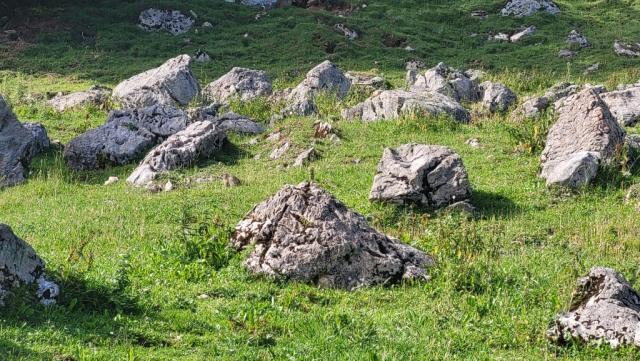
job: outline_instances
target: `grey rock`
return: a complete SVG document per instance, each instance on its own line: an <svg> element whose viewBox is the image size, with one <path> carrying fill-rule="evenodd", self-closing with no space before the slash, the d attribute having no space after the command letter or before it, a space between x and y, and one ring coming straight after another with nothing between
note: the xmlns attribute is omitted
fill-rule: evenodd
<svg viewBox="0 0 640 361"><path fill-rule="evenodd" d="M115 176L110 176L104 183L103 185L105 186L109 186L114 184L118 182L119 180L119 178Z"/></svg>
<svg viewBox="0 0 640 361"><path fill-rule="evenodd" d="M197 81L191 70L191 57L188 55L180 55L180 56L170 59L160 66L129 78L117 85L113 92L114 99L122 103L125 107L132 108L150 106L156 104L186 105L199 93L199 86Z"/></svg>
<svg viewBox="0 0 640 361"><path fill-rule="evenodd" d="M563 58L571 58L577 55L578 54L574 51L567 49L561 49L558 53L558 57Z"/></svg>
<svg viewBox="0 0 640 361"><path fill-rule="evenodd" d="M475 101L479 100L480 96L477 79L472 79L468 74L461 72L449 67L443 63L439 64L416 77L416 80L410 88L411 92L433 92L445 95L457 101Z"/></svg>
<svg viewBox="0 0 640 361"><path fill-rule="evenodd" d="M51 143L46 130L44 126L40 123L31 122L33 123L22 123L23 126L30 131L33 137L32 149L32 153L34 156L43 152L47 150L51 145Z"/></svg>
<svg viewBox="0 0 640 361"><path fill-rule="evenodd" d="M576 46L582 48L588 47L591 45L590 44L587 38L582 34L581 34L575 30L572 30L569 34L566 41L569 45Z"/></svg>
<svg viewBox="0 0 640 361"><path fill-rule="evenodd" d="M208 101L223 104L228 104L231 99L236 98L242 101L249 101L261 97L270 95L272 91L272 86L271 82L264 71L235 67L229 72L205 87L202 92L203 98Z"/></svg>
<svg viewBox="0 0 640 361"><path fill-rule="evenodd" d="M505 42L510 42L510 36L509 34L500 32L496 34L490 35L488 40L492 41Z"/></svg>
<svg viewBox="0 0 640 361"><path fill-rule="evenodd" d="M138 166L127 179L127 183L138 186L143 186L154 180L158 176L173 170L188 166L201 159L205 159L211 156L221 148L226 138L226 134L223 129L218 128L211 122L204 121L191 124L183 130L174 134L149 152Z"/></svg>
<svg viewBox="0 0 640 361"><path fill-rule="evenodd" d="M49 100L47 104L59 112L63 112L69 109L88 105L101 106L107 102L111 93L111 89L100 86L95 86L86 91L77 92L66 95L60 94Z"/></svg>
<svg viewBox="0 0 640 361"><path fill-rule="evenodd" d="M405 82L407 89L411 88L415 83L420 71L426 68L426 65L421 61L415 60L411 60L413 61L409 61L405 64L405 68L407 72L405 79Z"/></svg>
<svg viewBox="0 0 640 361"><path fill-rule="evenodd" d="M426 267L433 265L433 259L424 253L376 231L368 225L364 217L350 210L330 194L313 183L303 183L297 186L287 185L272 197L255 207L237 226L232 239L234 246L241 249L255 244L255 248L244 263L251 272L276 278L312 283L325 287L341 288L349 290L365 286L396 283L405 280L418 280L427 279Z"/></svg>
<svg viewBox="0 0 640 361"><path fill-rule="evenodd" d="M199 63L207 63L211 61L211 58L208 53L202 50L198 50L200 51L197 51L194 57L194 60Z"/></svg>
<svg viewBox="0 0 640 361"><path fill-rule="evenodd" d="M373 96L350 109L344 110L342 113L343 118L351 120L356 119L360 119L366 121L389 120L396 119L404 115L415 113L425 113L435 117L443 115L447 115L460 122L467 123L470 119L470 113L465 109L456 101L440 93L426 92L410 92L403 90L386 90L374 94Z"/></svg>
<svg viewBox="0 0 640 361"><path fill-rule="evenodd" d="M289 105L285 110L285 114L306 116L317 112L315 101L315 97L321 93L327 93L334 94L340 99L346 96L351 86L351 82L339 68L333 63L327 60L310 70L303 81L286 96L286 100Z"/></svg>
<svg viewBox="0 0 640 361"><path fill-rule="evenodd" d="M339 23L334 26L334 29L344 35L347 39L352 40L353 40L357 39L359 35L358 34L355 30L348 28L345 24Z"/></svg>
<svg viewBox="0 0 640 361"><path fill-rule="evenodd" d="M567 169L583 172L590 170L592 161L586 155L577 156L584 152L594 152L593 156L598 158L602 162L608 163L614 158L617 149L623 145L625 136L624 130L620 127L599 95L592 89L587 89L568 98L558 111L559 119L551 128L548 134L545 148L541 156L542 168L540 176L546 179L555 179L553 175L566 173ZM562 178L573 179L575 178L565 176Z"/></svg>
<svg viewBox="0 0 640 361"><path fill-rule="evenodd" d="M348 72L344 75L351 81L351 85L361 87L367 88L375 90L380 89L385 89L389 86L387 82L383 77L368 73L360 72Z"/></svg>
<svg viewBox="0 0 640 361"><path fill-rule="evenodd" d="M550 0L510 0L501 11L502 16L526 17L533 15L539 11L543 11L550 14L556 14L560 12L560 10L554 2Z"/></svg>
<svg viewBox="0 0 640 361"><path fill-rule="evenodd" d="M595 152L578 152L566 158L547 162L541 176L545 178L547 187L556 186L566 187L576 189L587 185L596 177L599 164L599 155Z"/></svg>
<svg viewBox="0 0 640 361"><path fill-rule="evenodd" d="M225 187L229 188L234 187L240 186L241 185L241 181L237 177L227 173L223 173L225 174L222 174L221 178Z"/></svg>
<svg viewBox="0 0 640 361"><path fill-rule="evenodd" d="M102 168L113 165L122 165L139 159L151 148L171 135L186 128L189 122L187 115L180 110L168 105L156 105L144 108L110 112L106 123L75 138L65 147L64 157L69 167L75 170L89 170Z"/></svg>
<svg viewBox="0 0 640 361"><path fill-rule="evenodd" d="M412 144L405 144L395 149L386 148L378 165L369 197L370 201L378 201L402 204L414 203L433 208L440 208L457 202L470 200L471 190L467 174L461 158L454 152L446 147L430 145Z"/></svg>
<svg viewBox="0 0 640 361"><path fill-rule="evenodd" d="M290 147L290 143L288 142L284 142L276 148L270 153L269 158L272 160L276 160L280 158L288 151Z"/></svg>
<svg viewBox="0 0 640 361"><path fill-rule="evenodd" d="M631 87L624 90L621 90L604 93L600 95L602 99L607 105L613 115L620 125L627 126L635 125L640 119L640 86L636 87Z"/></svg>
<svg viewBox="0 0 640 361"><path fill-rule="evenodd" d="M27 171L32 159L34 147L34 138L32 132L26 128L19 122L9 106L2 96L0 96L0 188L13 186L22 183L26 180Z"/></svg>
<svg viewBox="0 0 640 361"><path fill-rule="evenodd" d="M179 35L188 32L193 25L195 21L194 19L176 10L163 10L154 8L150 8L141 12L139 16L139 26L146 31L165 31L173 35Z"/></svg>
<svg viewBox="0 0 640 361"><path fill-rule="evenodd" d="M228 132L232 132L242 134L258 134L262 133L266 130L264 126L247 117L238 114L233 112L220 113L220 104L210 104L212 105L196 108L192 108L187 111L192 122L203 121L209 121L213 123L218 127Z"/></svg>
<svg viewBox="0 0 640 361"><path fill-rule="evenodd" d="M618 41L614 41L614 50L616 54L621 56L640 57L640 43L627 43Z"/></svg>
<svg viewBox="0 0 640 361"><path fill-rule="evenodd" d="M527 97L520 106L517 107L512 114L516 119L521 119L534 118L539 116L548 108L549 104L549 98L542 96L533 96L531 97Z"/></svg>
<svg viewBox="0 0 640 361"><path fill-rule="evenodd" d="M516 33L509 38L510 42L514 43L518 42L524 38L525 37L529 36L535 32L536 31L536 27L534 26L530 26Z"/></svg>
<svg viewBox="0 0 640 361"><path fill-rule="evenodd" d="M293 166L296 167L302 167L309 163L313 161L317 158L317 153L314 147L312 147L304 151L299 155L298 156L294 162Z"/></svg>
<svg viewBox="0 0 640 361"><path fill-rule="evenodd" d="M482 106L491 112L501 112L505 111L517 101L517 96L513 91L503 84L499 83L485 82L479 85L483 92Z"/></svg>
<svg viewBox="0 0 640 361"><path fill-rule="evenodd" d="M610 268L593 267L587 276L578 279L575 291L568 311L559 314L547 332L547 337L556 343L563 344L572 341L588 343L607 344L613 348L626 345L640 346L640 297L622 275Z"/></svg>
<svg viewBox="0 0 640 361"><path fill-rule="evenodd" d="M255 7L272 8L276 6L282 0L239 0L235 2L239 2L243 5ZM234 2L235 1L228 1L230 2Z"/></svg>
<svg viewBox="0 0 640 361"><path fill-rule="evenodd" d="M588 67L583 73L583 75L586 75L591 74L599 70L600 68L600 63L595 63Z"/></svg>

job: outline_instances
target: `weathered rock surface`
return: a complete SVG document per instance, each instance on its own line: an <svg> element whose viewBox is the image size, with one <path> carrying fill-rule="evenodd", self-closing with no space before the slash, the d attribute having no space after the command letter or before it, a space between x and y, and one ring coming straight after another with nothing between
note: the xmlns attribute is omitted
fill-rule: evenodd
<svg viewBox="0 0 640 361"><path fill-rule="evenodd" d="M188 55L181 55L171 59L158 67L134 76L124 81L117 85L113 92L114 99L120 102L126 107L132 108L150 106L156 104L186 105L199 93L199 85L195 77L191 71L191 57Z"/></svg>
<svg viewBox="0 0 640 361"><path fill-rule="evenodd" d="M590 156L580 155L585 152L594 152L591 156L596 157L602 162L609 163L624 142L625 132L617 123L607 107L595 90L587 89L566 100L559 110L559 119L551 128L547 137L546 146L541 156L542 168L540 176L546 179L549 186L550 180L559 179L583 179L578 184L582 185L587 183L592 179L584 179L579 175L596 175L590 171L592 161ZM575 177L566 175L566 171L571 169L581 173Z"/></svg>
<svg viewBox="0 0 640 361"><path fill-rule="evenodd" d="M262 133L266 130L264 126L247 117L238 114L233 112L220 113L220 104L210 104L212 105L189 109L188 112L191 122L204 121L210 121L219 128L224 130L227 132L233 132L241 134L258 134Z"/></svg>
<svg viewBox="0 0 640 361"><path fill-rule="evenodd" d="M599 164L599 153L585 151L573 154L565 158L559 160L547 162L543 175L546 179L547 187L552 185L572 188L576 189L587 185L596 177Z"/></svg>
<svg viewBox="0 0 640 361"><path fill-rule="evenodd" d="M572 341L591 343L605 343L614 348L625 345L640 346L640 297L623 276L612 269L601 267L593 267L586 277L578 279L575 292L572 299L572 303L568 311L559 314L547 333L547 337L556 343L563 344Z"/></svg>
<svg viewBox="0 0 640 361"><path fill-rule="evenodd" d="M539 11L544 11L550 14L556 14L560 12L560 10L554 2L550 0L510 0L507 4L500 12L504 16L524 17L533 15Z"/></svg>
<svg viewBox="0 0 640 361"><path fill-rule="evenodd" d="M514 110L513 115L517 118L534 118L540 116L552 104L557 111L562 105L564 100L578 92L580 88L575 84L567 82L563 82L555 85L546 91L544 95L527 97L523 103L519 107Z"/></svg>
<svg viewBox="0 0 640 361"><path fill-rule="evenodd" d="M82 106L90 105L101 106L107 102L111 94L111 89L100 86L95 86L86 91L78 92L65 95L58 95L48 101L47 104L59 112L63 112L69 109Z"/></svg>
<svg viewBox="0 0 640 361"><path fill-rule="evenodd" d="M499 83L483 82L480 86L483 92L482 106L491 112L501 112L505 111L517 101L517 96L513 91L503 84Z"/></svg>
<svg viewBox="0 0 640 361"><path fill-rule="evenodd" d="M385 79L380 76L373 74L366 73L360 72L348 72L344 75L351 81L351 86L356 86L368 88L376 90L377 89L384 89L388 88L388 84Z"/></svg>
<svg viewBox="0 0 640 361"><path fill-rule="evenodd" d="M319 94L323 92L334 94L339 98L343 98L348 92L351 86L351 82L339 68L333 63L327 60L310 70L303 81L286 96L286 100L289 105L285 110L286 114L307 115L314 114L317 110L315 103L315 97Z"/></svg>
<svg viewBox="0 0 640 361"><path fill-rule="evenodd" d="M269 158L272 160L276 160L280 158L288 151L290 147L290 143L289 142L285 142L281 144L270 153Z"/></svg>
<svg viewBox="0 0 640 361"><path fill-rule="evenodd" d="M584 35L580 33L575 30L572 30L569 34L566 41L569 45L576 46L582 48L589 47L590 45L589 41L588 40Z"/></svg>
<svg viewBox="0 0 640 361"><path fill-rule="evenodd" d="M12 287L16 287L37 282L41 285L38 295L45 304L51 303L53 298L58 294L56 285L49 282L44 278L45 267L44 263L31 246L16 236L8 225L0 224L0 271L0 304L2 304L3 299L6 294ZM52 290L47 293L47 289Z"/></svg>
<svg viewBox="0 0 640 361"><path fill-rule="evenodd" d="M618 41L614 41L614 50L616 54L621 56L640 57L640 43L626 43Z"/></svg>
<svg viewBox="0 0 640 361"><path fill-rule="evenodd" d="M405 82L407 89L410 89L415 83L420 72L427 67L422 61L413 60L409 61L405 64L405 68L407 72L405 78Z"/></svg>
<svg viewBox="0 0 640 361"><path fill-rule="evenodd" d="M600 95L602 99L608 106L612 114L616 119L620 125L627 126L635 125L640 119L640 86L633 87L622 90L604 93Z"/></svg>
<svg viewBox="0 0 640 361"><path fill-rule="evenodd" d="M9 106L1 95L0 98L0 188L12 186L22 183L26 180L27 170L30 164L33 154L34 141L33 134L19 122Z"/></svg>
<svg viewBox="0 0 640 361"><path fill-rule="evenodd" d="M299 154L294 162L293 166L296 167L301 167L313 161L317 158L317 152L314 147L311 147Z"/></svg>
<svg viewBox="0 0 640 361"><path fill-rule="evenodd" d="M439 93L429 92L411 92L395 89L397 90L386 90L375 94L364 102L342 112L343 117L350 120L357 119L364 121L371 121L396 119L404 115L415 113L425 113L434 116L448 115L458 121L467 123L470 119L470 115L468 111L462 107L459 103L445 95Z"/></svg>
<svg viewBox="0 0 640 361"><path fill-rule="evenodd" d="M412 144L405 144L395 149L386 148L378 165L369 197L370 201L381 201L401 204L414 203L433 208L440 208L457 202L470 200L471 190L467 174L461 158L454 152L446 147L430 145Z"/></svg>
<svg viewBox="0 0 640 361"><path fill-rule="evenodd" d="M520 41L524 38L531 35L536 32L536 27L534 26L530 26L528 27L523 29L519 31L514 34L509 38L510 42L515 43Z"/></svg>
<svg viewBox="0 0 640 361"><path fill-rule="evenodd" d="M165 31L174 35L179 35L188 32L193 25L195 21L194 19L176 10L163 10L154 8L150 8L141 12L139 16L139 26L146 31Z"/></svg>
<svg viewBox="0 0 640 361"><path fill-rule="evenodd" d="M344 24L340 23L339 23L334 26L334 29L344 35L347 39L352 40L354 40L358 38L359 34L355 30L351 29Z"/></svg>
<svg viewBox="0 0 640 361"><path fill-rule="evenodd" d="M287 185L272 197L257 206L237 225L232 243L238 248L244 248L255 243L255 248L244 264L251 272L276 278L313 283L322 286L349 289L370 285L395 283L404 280L418 280L428 278L425 268L433 264L432 258L420 251L376 231L370 227L362 216L352 211L316 184L304 183L297 186Z"/></svg>
<svg viewBox="0 0 640 361"><path fill-rule="evenodd" d="M51 145L51 143L45 128L41 123L33 123L21 123L25 128L30 131L33 137L32 149L32 153L34 156L42 152L47 150Z"/></svg>
<svg viewBox="0 0 640 361"><path fill-rule="evenodd" d="M161 144L154 148L148 153L140 164L127 179L127 183L139 186L143 186L154 180L157 176L175 169L186 167L198 160L205 159L220 150L226 138L226 133L211 122L204 121L190 124L187 128L171 136Z"/></svg>
<svg viewBox="0 0 640 361"><path fill-rule="evenodd" d="M237 98L242 101L248 101L259 97L271 95L272 90L272 86L271 82L264 71L235 67L231 71L206 86L202 92L203 98L210 102L226 104L233 98Z"/></svg>
<svg viewBox="0 0 640 361"><path fill-rule="evenodd" d="M477 101L480 97L480 92L477 79L473 79L470 75L449 67L443 63L440 63L423 74L417 75L414 84L409 88L413 92L433 92L445 95L457 101Z"/></svg>
<svg viewBox="0 0 640 361"><path fill-rule="evenodd" d="M122 165L139 159L151 148L168 137L186 128L189 123L189 119L185 113L169 105L156 105L144 108L110 112L106 123L75 138L65 147L64 157L69 167L75 170L87 170L103 168L110 165Z"/></svg>

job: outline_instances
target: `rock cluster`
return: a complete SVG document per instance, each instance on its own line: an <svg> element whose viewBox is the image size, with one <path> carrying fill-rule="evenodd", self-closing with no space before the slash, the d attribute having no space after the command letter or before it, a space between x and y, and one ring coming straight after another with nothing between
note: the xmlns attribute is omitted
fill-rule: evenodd
<svg viewBox="0 0 640 361"><path fill-rule="evenodd" d="M321 286L349 289L370 285L395 283L404 280L418 280L428 278L425 268L433 264L431 257L416 249L378 232L369 226L363 216L352 211L315 183L303 183L297 186L287 185L272 197L257 206L237 225L232 244L241 249L253 245L256 246L244 263L251 272L281 279L286 279L317 284Z"/></svg>

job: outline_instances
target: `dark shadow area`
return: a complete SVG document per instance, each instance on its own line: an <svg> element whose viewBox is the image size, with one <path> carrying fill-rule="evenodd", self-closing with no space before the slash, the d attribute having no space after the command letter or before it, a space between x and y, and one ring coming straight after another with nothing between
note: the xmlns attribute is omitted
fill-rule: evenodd
<svg viewBox="0 0 640 361"><path fill-rule="evenodd" d="M241 148L237 145L227 140L224 144L220 151L216 152L213 156L208 159L200 161L197 164L198 166L203 167L209 166L218 163L222 163L226 166L231 166L237 164L239 159L247 158L253 155L246 150Z"/></svg>
<svg viewBox="0 0 640 361"><path fill-rule="evenodd" d="M482 191L474 190L471 202L476 209L478 216L490 218L492 217L499 218L509 218L522 212L521 207L516 204L510 199L501 195Z"/></svg>
<svg viewBox="0 0 640 361"><path fill-rule="evenodd" d="M12 341L5 339L0 339L0 356L2 360L15 359L19 360L24 358L33 359L44 360L51 359L51 355L45 355L39 352L34 351L24 347Z"/></svg>

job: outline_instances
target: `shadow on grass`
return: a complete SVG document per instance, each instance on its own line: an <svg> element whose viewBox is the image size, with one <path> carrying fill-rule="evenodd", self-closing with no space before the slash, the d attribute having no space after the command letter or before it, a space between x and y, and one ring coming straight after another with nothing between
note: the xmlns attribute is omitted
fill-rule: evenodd
<svg viewBox="0 0 640 361"><path fill-rule="evenodd" d="M522 209L510 199L501 195L482 191L474 190L472 197L472 204L474 205L479 216L484 217L508 218L521 213Z"/></svg>
<svg viewBox="0 0 640 361"><path fill-rule="evenodd" d="M46 356L39 352L34 351L12 341L3 338L0 342L0 354L3 360L11 359L15 359L19 360L24 359L36 359L40 360L51 359L51 355Z"/></svg>

